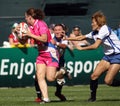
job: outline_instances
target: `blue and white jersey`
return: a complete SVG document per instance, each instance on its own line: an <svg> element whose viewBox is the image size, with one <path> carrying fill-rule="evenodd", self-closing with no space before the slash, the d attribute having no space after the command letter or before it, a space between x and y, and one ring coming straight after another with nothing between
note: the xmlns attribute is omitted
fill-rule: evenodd
<svg viewBox="0 0 120 106"><path fill-rule="evenodd" d="M62 44L68 45L68 41L67 40L59 39L55 38L57 37L52 38L57 42L61 43ZM58 46L56 46L57 49L60 55L63 55L64 53L65 49L62 48Z"/></svg>
<svg viewBox="0 0 120 106"><path fill-rule="evenodd" d="M116 54L120 53L120 41L117 36L112 30L111 28L110 28L106 25L105 25L101 27L99 31L93 31L86 35L84 35L88 38L93 39L96 41L97 39L101 39L102 40L102 44L101 44L103 48L105 56L106 55Z"/></svg>

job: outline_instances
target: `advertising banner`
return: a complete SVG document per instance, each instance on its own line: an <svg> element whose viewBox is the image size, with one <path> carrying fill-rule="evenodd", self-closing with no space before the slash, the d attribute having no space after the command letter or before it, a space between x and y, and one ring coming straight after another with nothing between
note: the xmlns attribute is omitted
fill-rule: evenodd
<svg viewBox="0 0 120 106"><path fill-rule="evenodd" d="M14 87L21 86L30 86L34 84L34 80L33 80L35 76L34 77L35 73L35 61L37 54L37 49L35 48L1 48L0 51L0 55L1 53L0 58L0 86Z"/></svg>
<svg viewBox="0 0 120 106"><path fill-rule="evenodd" d="M38 54L37 52L37 48L0 48L0 87L21 87L30 86L34 86L34 80L36 68L35 69L35 64L36 58ZM99 48L95 50L90 50L82 51L76 50L70 51L68 48L65 52L65 65L67 69L71 74L73 78L69 81L66 77L66 85L74 85L89 84L90 76L96 66L99 62L103 56L103 52L102 52L101 48ZM104 83L104 79L103 81L104 75L102 75L99 80L99 83ZM48 85L50 85L54 84L54 82L52 83L48 83Z"/></svg>

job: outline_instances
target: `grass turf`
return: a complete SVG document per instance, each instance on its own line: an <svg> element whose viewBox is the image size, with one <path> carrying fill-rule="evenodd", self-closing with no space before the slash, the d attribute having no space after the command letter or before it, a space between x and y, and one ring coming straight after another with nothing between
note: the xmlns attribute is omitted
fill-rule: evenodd
<svg viewBox="0 0 120 106"><path fill-rule="evenodd" d="M41 104L33 102L36 97L35 91L34 87L18 88L1 88L0 91L0 106L37 106L41 105L46 106L79 106L120 106L120 88L118 87L110 87L106 85L99 85L98 91L97 94L97 101L95 102L87 102L87 100L89 96L89 85L81 85L77 86L64 86L63 89L63 94L67 97L67 101L65 102L60 102L58 98L54 96L55 88L56 87L53 87L49 86L49 96L51 100L51 103Z"/></svg>

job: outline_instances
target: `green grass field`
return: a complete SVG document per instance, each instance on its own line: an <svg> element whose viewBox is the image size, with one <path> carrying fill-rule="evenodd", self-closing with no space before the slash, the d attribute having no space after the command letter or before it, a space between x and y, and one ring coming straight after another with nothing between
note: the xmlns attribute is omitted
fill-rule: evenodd
<svg viewBox="0 0 120 106"><path fill-rule="evenodd" d="M66 96L67 97L67 101L65 102L60 102L58 98L54 96L55 87L49 87L49 96L51 100L51 103L42 104L36 103L35 104L34 100L36 96L34 87L18 88L1 88L0 91L0 106L37 106L41 105L46 106L120 106L120 88L118 87L109 87L106 85L99 85L99 87L97 95L97 101L95 102L87 102L87 100L89 96L89 85L81 85L79 86L64 86L63 91L63 92Z"/></svg>

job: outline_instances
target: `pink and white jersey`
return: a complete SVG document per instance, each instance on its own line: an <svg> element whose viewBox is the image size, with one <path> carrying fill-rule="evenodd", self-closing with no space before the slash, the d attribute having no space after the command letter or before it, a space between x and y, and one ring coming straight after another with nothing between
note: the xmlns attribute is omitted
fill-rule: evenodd
<svg viewBox="0 0 120 106"><path fill-rule="evenodd" d="M45 46L48 46L48 44L52 38L48 27L46 23L44 21L36 19L34 25L29 27L31 32L35 35L37 36L41 36L42 34L46 34L47 36L47 40L49 40L45 43L41 42L36 40L35 42L38 46L39 50L38 48L39 52L45 52ZM41 49L42 47L43 49L44 50Z"/></svg>
<svg viewBox="0 0 120 106"><path fill-rule="evenodd" d="M47 34L48 36L48 41L49 43L51 39L51 35L49 29L47 25L44 21L40 20L35 20L35 21L34 25L29 27L32 33L36 35L37 36L41 36L43 34ZM41 44L41 42L39 41L37 41L37 44Z"/></svg>
<svg viewBox="0 0 120 106"><path fill-rule="evenodd" d="M39 41L35 41L38 46L39 55L40 53L42 55L43 53L45 57L48 57L46 56L54 58L54 60L58 61L58 56L57 51L55 47L55 45L54 45L50 42L52 38L48 27L46 23L44 21L40 20L35 20L35 21L34 25L29 27L31 32L37 36L41 36L43 34L47 34L47 40L49 40L45 43Z"/></svg>

